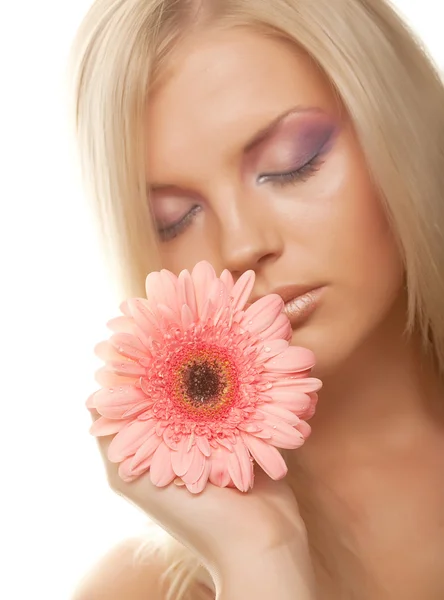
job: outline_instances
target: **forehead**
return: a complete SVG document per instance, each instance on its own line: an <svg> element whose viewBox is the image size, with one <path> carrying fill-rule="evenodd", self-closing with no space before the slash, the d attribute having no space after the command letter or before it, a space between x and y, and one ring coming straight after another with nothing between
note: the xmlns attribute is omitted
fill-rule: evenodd
<svg viewBox="0 0 444 600"><path fill-rule="evenodd" d="M325 78L307 55L290 42L244 29L206 31L198 34L180 44L171 56L160 84L150 96L147 105L146 131L149 169L157 172L160 163L168 162L168 156L189 154L190 147L203 149L223 141L225 146L242 139L246 139L278 115L298 106L305 107L317 107L328 111L333 110L333 97Z"/></svg>

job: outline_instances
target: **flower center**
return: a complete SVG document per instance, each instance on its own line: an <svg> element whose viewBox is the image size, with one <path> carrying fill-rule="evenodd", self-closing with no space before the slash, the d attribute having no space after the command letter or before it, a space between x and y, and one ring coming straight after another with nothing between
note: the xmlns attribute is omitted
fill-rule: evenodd
<svg viewBox="0 0 444 600"><path fill-rule="evenodd" d="M238 397L240 388L240 379L237 367L226 348L204 343L197 343L184 346L174 353L170 360L165 382L167 395L175 404L176 408L184 412L184 416L210 419L220 417L229 410Z"/></svg>
<svg viewBox="0 0 444 600"><path fill-rule="evenodd" d="M202 360L204 361L195 361L187 365L182 375L183 390L190 400L195 406L207 404L212 401L218 399L224 387L224 378L220 368L216 361Z"/></svg>

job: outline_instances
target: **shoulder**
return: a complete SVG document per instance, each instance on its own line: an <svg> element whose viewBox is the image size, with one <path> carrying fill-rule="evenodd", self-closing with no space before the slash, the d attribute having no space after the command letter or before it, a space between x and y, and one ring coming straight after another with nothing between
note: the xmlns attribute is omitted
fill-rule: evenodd
<svg viewBox="0 0 444 600"><path fill-rule="evenodd" d="M137 552L143 543L143 538L135 537L121 542L101 557L91 570L80 580L72 600L130 600L165 600L165 593L162 588L162 576L166 570L166 566L159 553L154 552L141 559L137 559Z"/></svg>

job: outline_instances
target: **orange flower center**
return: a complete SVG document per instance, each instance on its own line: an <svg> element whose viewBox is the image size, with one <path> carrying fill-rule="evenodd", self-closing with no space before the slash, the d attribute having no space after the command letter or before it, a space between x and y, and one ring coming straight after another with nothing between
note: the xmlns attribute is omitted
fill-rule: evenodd
<svg viewBox="0 0 444 600"><path fill-rule="evenodd" d="M187 412L211 415L219 414L233 404L239 391L239 379L236 368L225 349L215 346L198 345L191 348L182 349L174 358L170 367L170 389L174 398Z"/></svg>

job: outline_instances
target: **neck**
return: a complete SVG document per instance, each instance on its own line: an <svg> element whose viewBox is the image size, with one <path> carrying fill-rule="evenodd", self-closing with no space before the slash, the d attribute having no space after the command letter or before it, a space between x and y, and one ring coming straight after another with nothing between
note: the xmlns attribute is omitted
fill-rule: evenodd
<svg viewBox="0 0 444 600"><path fill-rule="evenodd" d="M374 334L335 374L324 378L317 413L311 422L313 433L307 448L324 447L334 441L334 447L340 447L340 439L346 446L355 439L366 445L374 439L380 443L396 436L399 432L412 431L427 427L437 429L444 421L444 391L432 358L424 355L418 335L404 336L405 311L399 309Z"/></svg>

